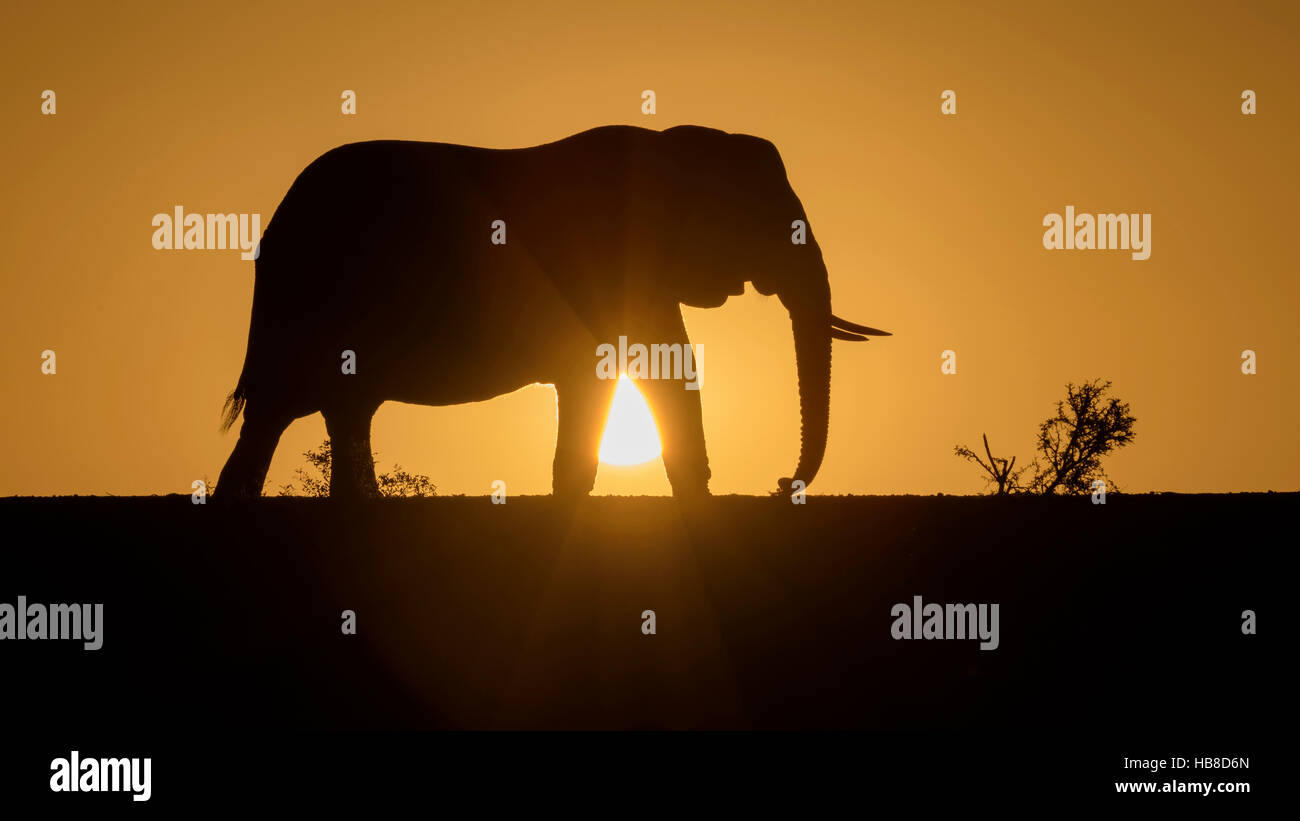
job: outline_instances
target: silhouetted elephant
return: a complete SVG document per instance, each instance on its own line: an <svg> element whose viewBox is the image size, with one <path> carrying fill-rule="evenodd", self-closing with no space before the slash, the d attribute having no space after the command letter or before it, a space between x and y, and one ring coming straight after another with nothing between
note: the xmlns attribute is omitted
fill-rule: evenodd
<svg viewBox="0 0 1300 821"><path fill-rule="evenodd" d="M369 437L372 417L383 400L442 406L488 399L536 382L554 384L558 399L558 438L552 471L556 495L587 494L595 483L600 437L617 380L597 379L597 347L626 335L630 343L688 344L679 304L716 308L751 282L759 293L777 294L793 319L802 421L801 453L793 478L810 484L821 465L827 439L831 339L860 340L880 332L832 316L827 271L810 229L805 244L792 243L792 222L808 218L788 182L778 150L767 140L689 125L658 131L610 125L529 149L495 150L440 143L377 141L343 145L318 158L295 180L260 240L246 363L225 410L225 428L244 412L239 439L218 480L216 495L259 495L279 437L293 419L322 411L332 444L331 495L377 494ZM708 468L698 392L673 379L638 382L657 419L666 471L675 495L707 494ZM355 353L356 374L342 373L344 350Z"/></svg>

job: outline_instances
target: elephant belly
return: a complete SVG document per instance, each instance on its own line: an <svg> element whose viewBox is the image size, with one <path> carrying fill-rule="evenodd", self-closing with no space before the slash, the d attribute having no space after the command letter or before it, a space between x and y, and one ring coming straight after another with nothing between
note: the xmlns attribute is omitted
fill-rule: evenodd
<svg viewBox="0 0 1300 821"><path fill-rule="evenodd" d="M432 405L446 405L480 401L511 392L533 383L554 381L555 373L586 364L594 368L594 346L575 341L581 327L566 304L546 283L512 272L489 270L461 275L454 287L445 286L447 276L435 270L421 277L377 277L357 292L355 300L342 302L329 324L333 329L329 349L355 351L357 361L355 383L331 378L335 391L362 390L377 399Z"/></svg>

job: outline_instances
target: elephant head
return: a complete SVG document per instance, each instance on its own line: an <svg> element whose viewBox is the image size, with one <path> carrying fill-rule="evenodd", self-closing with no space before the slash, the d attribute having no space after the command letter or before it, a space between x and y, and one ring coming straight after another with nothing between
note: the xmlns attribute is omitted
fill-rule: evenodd
<svg viewBox="0 0 1300 821"><path fill-rule="evenodd" d="M790 185L780 155L773 143L757 137L683 125L660 133L662 144L654 163L673 191L663 192L664 179L656 186L674 213L660 215L671 227L663 241L659 262L676 288L682 303L696 307L714 307L743 292L747 281L761 294L776 294L790 314L794 337L801 419L801 452L793 476L778 481L778 492L789 494L796 479L810 486L822 463L828 437L831 340L866 341L869 336L889 336L887 332L846 321L832 314L828 272L802 205Z"/></svg>

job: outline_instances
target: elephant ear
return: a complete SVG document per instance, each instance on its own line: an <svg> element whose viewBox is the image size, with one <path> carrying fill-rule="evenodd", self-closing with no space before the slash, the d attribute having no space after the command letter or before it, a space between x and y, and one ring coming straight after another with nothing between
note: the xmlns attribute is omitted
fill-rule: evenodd
<svg viewBox="0 0 1300 821"><path fill-rule="evenodd" d="M769 140L697 126L675 126L657 134L638 164L638 190L650 193L654 202L638 206L654 216L644 224L662 228L670 246L642 257L653 261L659 277L685 297L681 302L710 308L742 290L748 280L762 293L772 295L782 286L781 265L776 262L772 244L788 237L790 222L802 216L802 209L789 186L778 150Z"/></svg>
<svg viewBox="0 0 1300 821"><path fill-rule="evenodd" d="M774 273L760 268L755 270L751 275L750 281L757 293L766 296L771 296L777 293L779 286L778 278Z"/></svg>
<svg viewBox="0 0 1300 821"><path fill-rule="evenodd" d="M749 135L732 135L736 155L740 161L734 172L740 181L738 187L752 232L756 253L749 280L758 293L769 296L778 293L788 286L793 271L798 268L795 259L806 255L796 253L790 242L794 220L803 220L807 225L807 218L801 203L791 187L783 160L776 146L769 140ZM805 227L810 239L812 229Z"/></svg>
<svg viewBox="0 0 1300 821"><path fill-rule="evenodd" d="M805 218L803 209L789 183L784 163L776 146L770 140L746 134L728 134L726 141L725 177L731 182L729 196L740 233L736 239L742 246L737 255L742 256L740 282L749 281L758 293L769 296L779 293L794 275L794 262L789 241L792 221Z"/></svg>

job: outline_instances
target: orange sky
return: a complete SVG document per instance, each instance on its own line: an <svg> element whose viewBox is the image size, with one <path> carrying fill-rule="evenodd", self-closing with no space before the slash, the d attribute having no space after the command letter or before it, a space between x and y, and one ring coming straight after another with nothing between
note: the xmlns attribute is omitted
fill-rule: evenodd
<svg viewBox="0 0 1300 821"><path fill-rule="evenodd" d="M977 471L951 454L986 431L997 452L1029 460L1035 430L1070 381L1107 377L1138 418L1136 442L1107 465L1126 490L1233 491L1300 488L1296 235L1297 18L1294 4L1169 4L1169 15L1146 3L1029 4L919 3L516 3L302 4L298 13L262 3L7 4L0 21L5 182L0 200L5 246L0 355L0 494L187 493L194 478L216 477L236 438L218 431L219 411L242 366L254 270L234 252L155 252L151 216L179 205L197 212L261 212L263 228L295 175L321 152L344 142L391 137L511 148L547 142L600 124L625 123L661 129L688 122L767 137L778 146L828 262L836 314L896 333L868 344L835 343L829 451L812 493L967 493L983 488ZM703 404L715 493L766 493L793 470L799 445L791 326L778 301L749 292L714 310L685 310L691 336L706 347ZM482 404L437 409L387 403L376 416L373 443L381 464L428 474L442 493L486 494L498 478L514 493L549 493L555 422L552 390L538 385ZM1079 211L1152 213L1152 258L1140 262L1121 252L1044 250L1042 217L1070 205ZM325 432L319 415L294 423L277 453L270 480L283 483ZM596 493L668 493L658 464L600 471ZM942 90L958 92L958 116L940 115ZM358 115L340 114L341 90L357 90ZM940 374L940 351L956 350L958 374ZM57 91L57 115L40 115L42 90ZM658 114L640 114L640 92L656 90ZM1241 90L1257 91L1258 114L1240 113ZM1240 373L1241 351L1257 351L1258 375ZM41 375L41 351L57 352L58 374Z"/></svg>

